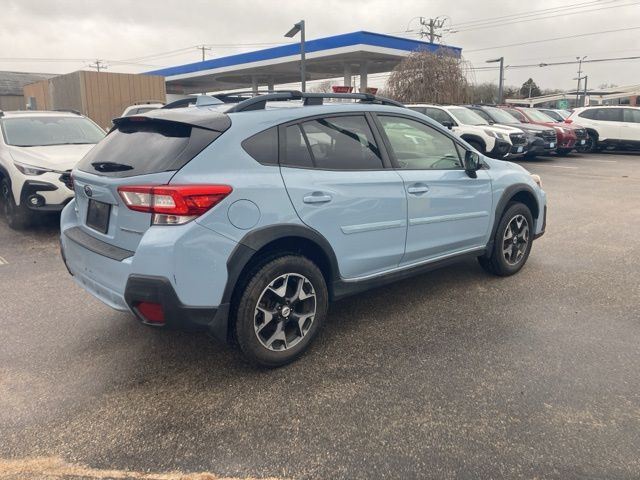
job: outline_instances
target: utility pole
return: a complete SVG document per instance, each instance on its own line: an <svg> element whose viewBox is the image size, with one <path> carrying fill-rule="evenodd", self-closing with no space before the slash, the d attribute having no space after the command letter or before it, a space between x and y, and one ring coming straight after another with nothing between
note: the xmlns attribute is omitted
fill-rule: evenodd
<svg viewBox="0 0 640 480"><path fill-rule="evenodd" d="M586 74L584 77L584 90L583 101L583 105L581 106L587 106L587 85L588 77Z"/></svg>
<svg viewBox="0 0 640 480"><path fill-rule="evenodd" d="M99 59L96 59L95 63L94 64L90 64L89 67L92 68L96 69L97 73L100 73L100 70L103 69L103 70L109 68L103 63L105 62Z"/></svg>
<svg viewBox="0 0 640 480"><path fill-rule="evenodd" d="M588 57L586 56L582 56L584 57L576 57L576 61L577 59L579 64L578 70L577 83L576 95L575 104L577 108L578 106L579 98L580 86L581 78L582 80L581 73L581 64L584 59Z"/></svg>
<svg viewBox="0 0 640 480"><path fill-rule="evenodd" d="M423 28L419 33L421 38L428 36L430 43L434 43L436 39L440 40L443 36L435 31L443 28L446 20L446 18L437 17L435 18L431 18L426 21L424 17L420 17L420 23L422 27L426 27L427 31Z"/></svg>
<svg viewBox="0 0 640 480"><path fill-rule="evenodd" d="M196 48L202 51L202 62L206 61L205 60L205 52L209 50L213 50L209 47L206 47L206 45L200 45L202 46L197 46Z"/></svg>

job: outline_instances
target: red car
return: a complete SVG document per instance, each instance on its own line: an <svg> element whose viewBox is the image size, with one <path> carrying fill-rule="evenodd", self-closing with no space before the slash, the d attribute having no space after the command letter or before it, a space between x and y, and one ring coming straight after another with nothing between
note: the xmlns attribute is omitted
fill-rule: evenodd
<svg viewBox="0 0 640 480"><path fill-rule="evenodd" d="M560 124L547 115L533 108L503 106L502 108L514 116L523 123L530 123L554 128L556 130L558 143L556 150L556 154L563 156L569 153L581 143L586 135L586 131L582 128L567 124Z"/></svg>

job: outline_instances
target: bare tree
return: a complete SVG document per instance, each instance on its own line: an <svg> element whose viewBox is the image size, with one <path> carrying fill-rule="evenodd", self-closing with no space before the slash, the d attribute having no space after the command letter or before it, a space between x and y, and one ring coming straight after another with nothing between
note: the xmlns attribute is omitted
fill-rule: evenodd
<svg viewBox="0 0 640 480"><path fill-rule="evenodd" d="M332 82L329 80L327 80L315 85L309 89L310 92L321 93L328 93L332 92Z"/></svg>
<svg viewBox="0 0 640 480"><path fill-rule="evenodd" d="M446 49L441 49L433 53L422 50L414 51L402 61L392 72L385 86L385 92L389 97L405 103L417 103L421 102L436 103L463 103L467 98L468 81L467 76L469 70L465 61L452 55Z"/></svg>

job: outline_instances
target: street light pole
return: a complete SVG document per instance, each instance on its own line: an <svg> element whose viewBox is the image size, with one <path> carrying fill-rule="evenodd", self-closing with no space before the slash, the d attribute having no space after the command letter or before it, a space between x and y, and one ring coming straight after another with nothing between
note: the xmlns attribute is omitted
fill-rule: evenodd
<svg viewBox="0 0 640 480"><path fill-rule="evenodd" d="M305 21L301 20L292 27L285 35L285 37L292 38L299 32L301 36L300 50L301 56L301 88L302 92L306 92L306 67L305 44Z"/></svg>
<svg viewBox="0 0 640 480"><path fill-rule="evenodd" d="M504 70L503 65L504 61L504 57L499 57L501 58L488 60L487 59L486 63L494 63L499 62L499 67L500 71L499 80L498 101L498 105L503 103L503 92L504 74Z"/></svg>

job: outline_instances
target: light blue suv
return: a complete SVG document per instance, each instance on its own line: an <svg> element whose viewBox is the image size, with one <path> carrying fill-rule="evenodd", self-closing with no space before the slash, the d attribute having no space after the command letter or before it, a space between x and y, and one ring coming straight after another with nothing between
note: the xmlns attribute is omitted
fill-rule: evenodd
<svg viewBox="0 0 640 480"><path fill-rule="evenodd" d="M545 232L546 196L537 177L516 164L482 157L465 142L425 116L392 101L365 94L310 94L282 92L235 99L202 97L206 100L188 108L154 110L142 115L116 119L114 129L73 170L75 198L63 211L61 219L62 256L77 283L106 304L120 311L131 311L144 324L210 332L220 338L236 342L249 360L263 366L279 366L294 360L308 347L326 318L328 302L470 256L477 257L484 268L497 275L512 275L521 269L529 256L533 240Z"/></svg>

